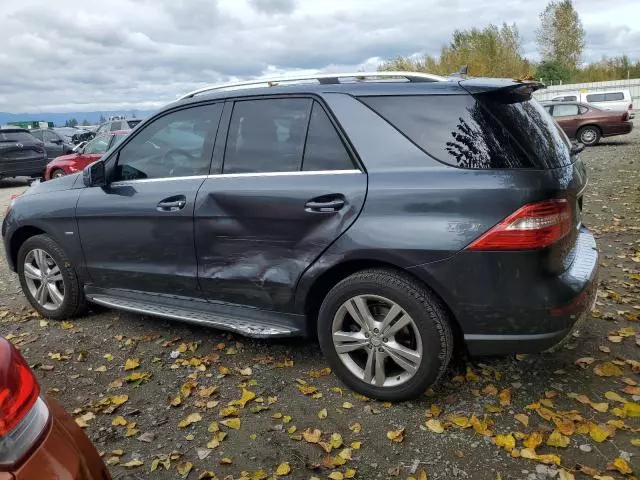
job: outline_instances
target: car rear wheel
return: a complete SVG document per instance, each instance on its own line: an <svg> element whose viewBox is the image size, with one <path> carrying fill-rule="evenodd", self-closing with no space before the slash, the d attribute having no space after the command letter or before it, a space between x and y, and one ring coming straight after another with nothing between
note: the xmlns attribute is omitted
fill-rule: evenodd
<svg viewBox="0 0 640 480"><path fill-rule="evenodd" d="M51 177L52 179L61 177L66 175L66 173L61 169L56 169L51 173Z"/></svg>
<svg viewBox="0 0 640 480"><path fill-rule="evenodd" d="M592 126L582 127L578 133L578 140L585 145L590 146L597 144L599 142L601 135L600 130L596 127Z"/></svg>
<svg viewBox="0 0 640 480"><path fill-rule="evenodd" d="M420 395L444 373L452 355L453 337L445 310L438 298L423 285L408 275L387 270L376 270L361 271L339 282L327 295L320 309L318 321L318 335L321 348L335 374L352 389L369 397L391 401L406 400Z"/></svg>
<svg viewBox="0 0 640 480"><path fill-rule="evenodd" d="M24 293L31 304L42 316L57 320L65 319L81 313L86 307L86 301L71 260L57 242L47 235L37 235L26 240L19 250L17 263L20 282Z"/></svg>

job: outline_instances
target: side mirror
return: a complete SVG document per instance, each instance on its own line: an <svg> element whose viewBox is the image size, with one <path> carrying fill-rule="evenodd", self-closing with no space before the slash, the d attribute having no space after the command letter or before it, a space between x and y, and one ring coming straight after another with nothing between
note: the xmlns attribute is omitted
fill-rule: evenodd
<svg viewBox="0 0 640 480"><path fill-rule="evenodd" d="M59 145L63 143L62 139L57 138L57 139L52 140L51 143L57 144Z"/></svg>
<svg viewBox="0 0 640 480"><path fill-rule="evenodd" d="M83 182L86 187L104 187L107 185L105 167L104 162L98 161L91 164L84 168L83 173Z"/></svg>

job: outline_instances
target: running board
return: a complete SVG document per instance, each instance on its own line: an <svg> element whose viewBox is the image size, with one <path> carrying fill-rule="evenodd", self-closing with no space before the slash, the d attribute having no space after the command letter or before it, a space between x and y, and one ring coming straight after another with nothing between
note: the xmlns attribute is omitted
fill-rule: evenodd
<svg viewBox="0 0 640 480"><path fill-rule="evenodd" d="M304 335L303 331L293 325L287 324L281 321L272 323L269 317L276 315L269 312L267 318L260 318L262 311L258 310L250 316L255 318L232 316L228 314L223 316L212 312L176 306L171 306L134 299L96 293L92 294L86 294L88 300L97 304L116 309L147 315L182 321L216 328L255 338L287 337Z"/></svg>

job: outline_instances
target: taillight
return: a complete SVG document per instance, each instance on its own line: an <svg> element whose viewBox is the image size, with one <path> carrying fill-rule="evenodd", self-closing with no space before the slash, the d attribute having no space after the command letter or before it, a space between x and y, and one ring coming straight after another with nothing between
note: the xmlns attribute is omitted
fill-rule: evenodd
<svg viewBox="0 0 640 480"><path fill-rule="evenodd" d="M572 214L569 202L565 199L553 199L525 205L470 244L466 249L471 250L529 250L543 248L551 245L570 233L572 226Z"/></svg>
<svg viewBox="0 0 640 480"><path fill-rule="evenodd" d="M0 338L0 469L12 466L19 462L26 453L32 448L46 426L48 419L48 410L45 403L39 398L39 388L36 378L22 356L10 342Z"/></svg>

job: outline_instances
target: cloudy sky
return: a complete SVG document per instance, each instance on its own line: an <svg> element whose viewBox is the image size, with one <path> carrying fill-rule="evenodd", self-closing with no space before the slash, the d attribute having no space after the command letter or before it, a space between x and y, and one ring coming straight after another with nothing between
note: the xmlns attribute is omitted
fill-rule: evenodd
<svg viewBox="0 0 640 480"><path fill-rule="evenodd" d="M0 112L52 112L130 109L153 109L198 86L223 80L275 74L293 70L352 70L364 67L374 69L381 59L424 52L436 54L455 29L485 26L490 23L516 22L522 34L524 55L537 59L534 36L539 14L547 2L543 0L108 0L1 0L0 31ZM626 54L636 59L640 58L640 0L573 0L588 32L584 60L598 60L601 56Z"/></svg>

